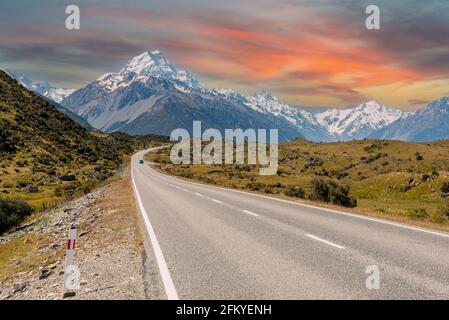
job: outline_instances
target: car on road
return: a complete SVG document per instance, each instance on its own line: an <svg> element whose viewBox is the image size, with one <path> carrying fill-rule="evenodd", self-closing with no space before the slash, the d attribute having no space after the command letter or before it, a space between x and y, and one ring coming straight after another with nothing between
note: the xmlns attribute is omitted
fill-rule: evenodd
<svg viewBox="0 0 449 320"><path fill-rule="evenodd" d="M139 160L139 164L144 164L144 160Z"/></svg>

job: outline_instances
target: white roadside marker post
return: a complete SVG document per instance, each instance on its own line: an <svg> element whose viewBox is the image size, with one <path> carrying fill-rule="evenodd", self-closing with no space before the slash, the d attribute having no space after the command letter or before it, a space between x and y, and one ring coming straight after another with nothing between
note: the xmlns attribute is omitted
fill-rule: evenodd
<svg viewBox="0 0 449 320"><path fill-rule="evenodd" d="M76 295L74 290L79 288L79 273L78 269L74 264L74 256L76 244L76 231L77 231L76 227L72 226L69 231L69 234L67 244L66 259L64 277L64 281L63 298L72 297Z"/></svg>

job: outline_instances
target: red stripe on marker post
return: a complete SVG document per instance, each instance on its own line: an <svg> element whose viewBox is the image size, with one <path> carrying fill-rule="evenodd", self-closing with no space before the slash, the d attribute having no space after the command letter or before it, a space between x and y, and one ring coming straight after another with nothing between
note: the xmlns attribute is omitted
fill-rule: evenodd
<svg viewBox="0 0 449 320"><path fill-rule="evenodd" d="M72 227L69 231L67 246L66 258L64 278L64 283L63 296L64 298L74 296L75 294L74 287L71 281L74 277L74 273L76 269L74 265L74 257L76 241L76 228Z"/></svg>

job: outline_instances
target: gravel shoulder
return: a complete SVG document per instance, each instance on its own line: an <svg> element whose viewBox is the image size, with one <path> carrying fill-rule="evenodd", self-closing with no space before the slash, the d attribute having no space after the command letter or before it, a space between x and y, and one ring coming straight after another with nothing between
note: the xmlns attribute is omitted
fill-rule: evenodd
<svg viewBox="0 0 449 320"><path fill-rule="evenodd" d="M44 214L31 222L24 225L17 231L0 238L0 300L41 299L62 299L62 292L65 252L68 231L71 225L76 225L78 234L75 263L80 270L80 288L72 299L163 299L164 296L153 254L142 234L140 219L136 210L131 184L130 171L128 166L107 185L96 190L57 209Z"/></svg>

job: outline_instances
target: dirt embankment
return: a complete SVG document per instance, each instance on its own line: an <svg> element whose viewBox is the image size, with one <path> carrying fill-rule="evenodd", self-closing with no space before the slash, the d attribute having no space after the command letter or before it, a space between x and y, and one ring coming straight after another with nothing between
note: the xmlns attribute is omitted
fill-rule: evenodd
<svg viewBox="0 0 449 320"><path fill-rule="evenodd" d="M80 270L80 288L72 299L154 299L163 298L153 256L147 257L131 186L129 167L108 185L69 203L61 208L44 214L35 220L22 226L20 230L0 238L0 299L61 299L66 245L68 231L71 225L76 225L78 233L75 264Z"/></svg>

